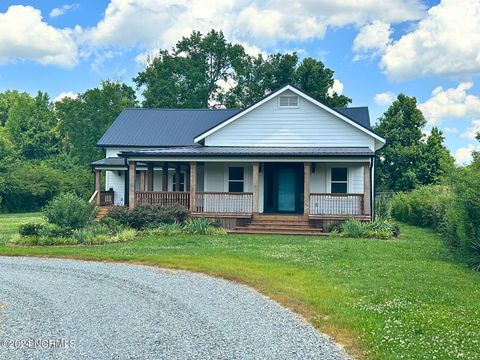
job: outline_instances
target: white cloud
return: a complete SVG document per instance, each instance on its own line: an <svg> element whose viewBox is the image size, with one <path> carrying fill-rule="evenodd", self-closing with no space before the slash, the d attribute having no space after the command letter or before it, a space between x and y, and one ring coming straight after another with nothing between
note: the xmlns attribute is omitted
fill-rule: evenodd
<svg viewBox="0 0 480 360"><path fill-rule="evenodd" d="M444 133L458 134L459 132L459 130L455 127L445 127L443 130Z"/></svg>
<svg viewBox="0 0 480 360"><path fill-rule="evenodd" d="M476 146L472 144L468 144L468 146L457 149L454 155L457 164L462 165L468 164L468 163L472 161L472 152L475 151L480 151L480 145Z"/></svg>
<svg viewBox="0 0 480 360"><path fill-rule="evenodd" d="M52 9L52 10L49 15L51 16L49 17L57 17L62 15L71 10L74 10L78 8L79 6L79 4L66 4L61 7Z"/></svg>
<svg viewBox="0 0 480 360"><path fill-rule="evenodd" d="M104 18L95 26L86 31L84 41L95 47L130 47L138 45L146 49L171 47L182 36L188 36L194 29L204 33L213 28L222 29L229 40L261 46L274 45L281 40L303 40L323 37L328 27L339 27L352 24L358 26L377 20L387 23L392 23L418 19L422 16L425 8L420 0L394 0L387 2L380 0L359 1L355 0L324 0L297 2L282 0L219 0L212 6L211 0L111 0L105 12Z"/></svg>
<svg viewBox="0 0 480 360"><path fill-rule="evenodd" d="M480 22L480 0L442 0L440 4L429 9L426 17L419 22L415 30L403 36L397 41L386 47L385 52L381 60L380 66L392 80L404 80L425 75L460 76L471 75L480 71L480 31L478 31Z"/></svg>
<svg viewBox="0 0 480 360"><path fill-rule="evenodd" d="M466 129L466 131L461 134L461 137L473 140L475 140L478 133L480 133L480 120L473 120L470 127Z"/></svg>
<svg viewBox="0 0 480 360"><path fill-rule="evenodd" d="M355 39L352 47L355 54L354 60L358 60L367 56L371 53L371 56L379 55L383 53L387 47L391 42L391 36L392 32L390 24L389 24L376 20L362 27Z"/></svg>
<svg viewBox="0 0 480 360"><path fill-rule="evenodd" d="M389 92L382 92L384 93L379 93L375 94L374 99L375 102L379 105L387 105L393 102L395 96L393 93Z"/></svg>
<svg viewBox="0 0 480 360"><path fill-rule="evenodd" d="M68 91L66 92L62 92L53 99L53 102L61 101L62 99L67 98L75 99L78 98L79 94L78 93L70 92L72 91Z"/></svg>
<svg viewBox="0 0 480 360"><path fill-rule="evenodd" d="M15 5L17 6L10 6L5 13L0 13L0 64L5 63L14 62L20 60L34 60L44 65L51 64L59 65L65 67L71 67L77 64L77 47L73 39L73 30L69 29L59 29L51 26L42 20L41 12L30 6Z"/></svg>
<svg viewBox="0 0 480 360"><path fill-rule="evenodd" d="M333 85L328 89L327 93L329 96L333 96L334 93L337 93L339 95L341 95L343 91L344 87L343 83L336 79L334 79Z"/></svg>
<svg viewBox="0 0 480 360"><path fill-rule="evenodd" d="M426 118L429 124L439 124L444 118L455 117L459 118L480 115L480 97L466 93L467 91L473 87L473 82L464 82L459 84L456 88L445 89L441 87L435 88L432 93L432 97L418 106Z"/></svg>

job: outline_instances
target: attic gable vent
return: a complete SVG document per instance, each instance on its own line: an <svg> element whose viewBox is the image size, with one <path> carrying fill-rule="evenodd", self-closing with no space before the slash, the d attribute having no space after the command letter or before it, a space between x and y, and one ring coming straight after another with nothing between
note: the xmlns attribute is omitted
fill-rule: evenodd
<svg viewBox="0 0 480 360"><path fill-rule="evenodd" d="M296 95L283 95L279 96L279 107L286 108L298 108L299 101L299 97Z"/></svg>

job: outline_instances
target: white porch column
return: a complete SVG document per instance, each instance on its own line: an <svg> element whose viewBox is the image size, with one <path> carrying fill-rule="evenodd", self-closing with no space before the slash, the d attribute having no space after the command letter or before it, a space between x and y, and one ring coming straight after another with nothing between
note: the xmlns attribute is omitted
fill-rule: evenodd
<svg viewBox="0 0 480 360"><path fill-rule="evenodd" d="M256 215L259 211L259 162L253 162L253 172L252 176L253 184L253 197L252 212Z"/></svg>
<svg viewBox="0 0 480 360"><path fill-rule="evenodd" d="M371 182L370 163L365 163L364 166L364 185L363 206L363 215L371 215Z"/></svg>
<svg viewBox="0 0 480 360"><path fill-rule="evenodd" d="M304 215L307 216L310 214L310 181L311 167L311 163L309 162L305 162L304 165Z"/></svg>
<svg viewBox="0 0 480 360"><path fill-rule="evenodd" d="M133 161L129 163L129 208L134 210L135 206L135 190L136 170L136 162Z"/></svg>

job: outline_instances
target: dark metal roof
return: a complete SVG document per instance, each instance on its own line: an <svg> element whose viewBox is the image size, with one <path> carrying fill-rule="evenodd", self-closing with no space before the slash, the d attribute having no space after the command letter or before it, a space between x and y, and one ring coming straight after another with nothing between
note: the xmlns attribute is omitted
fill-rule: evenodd
<svg viewBox="0 0 480 360"><path fill-rule="evenodd" d="M241 112L241 109L125 109L118 117L98 142L97 147L145 147L188 146L194 144L194 138ZM371 130L368 107L354 107L352 108L336 108L335 110L366 128Z"/></svg>
<svg viewBox="0 0 480 360"><path fill-rule="evenodd" d="M120 156L128 157L131 156L143 156L147 157L162 156L203 156L207 157L214 156L242 156L246 157L251 156L373 156L374 152L369 147L319 147L315 148L305 147L306 148L299 147L281 148L271 147L214 147L191 146L187 147L173 147L143 150L126 151L120 152Z"/></svg>
<svg viewBox="0 0 480 360"><path fill-rule="evenodd" d="M335 108L336 111L366 128L371 130L370 118L369 113L368 107L346 107L342 108Z"/></svg>
<svg viewBox="0 0 480 360"><path fill-rule="evenodd" d="M100 168L103 167L116 167L123 168L127 166L125 163L125 159L116 157L118 158L109 157L92 162L90 165L95 168L96 167ZM136 164L139 166L146 166L146 164L140 163Z"/></svg>
<svg viewBox="0 0 480 360"><path fill-rule="evenodd" d="M197 134L202 132L206 129L213 127L241 111L240 109L125 109L118 117L98 142L97 146L104 147L115 146L138 147L185 146L194 144L194 139Z"/></svg>

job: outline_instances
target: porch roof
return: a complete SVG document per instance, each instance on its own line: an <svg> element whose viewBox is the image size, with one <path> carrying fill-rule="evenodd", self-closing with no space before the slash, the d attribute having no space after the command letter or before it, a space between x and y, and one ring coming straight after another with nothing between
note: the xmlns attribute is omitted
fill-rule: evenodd
<svg viewBox="0 0 480 360"><path fill-rule="evenodd" d="M120 156L125 157L129 157L133 156L137 157L176 156L181 157L186 156L190 157L203 156L207 157L211 156L230 157L236 157L241 156L245 157L260 156L272 157L279 156L299 157L312 156L374 156L374 151L367 147L319 147L315 148L311 147L218 147L191 146L186 147L174 147L125 151L120 152Z"/></svg>
<svg viewBox="0 0 480 360"><path fill-rule="evenodd" d="M116 157L117 158L111 157L107 158L106 158L95 161L90 164L93 168L100 169L104 168L107 169L127 169L127 165L125 163L125 159ZM147 167L147 165L143 163L138 163L139 168L140 167Z"/></svg>

